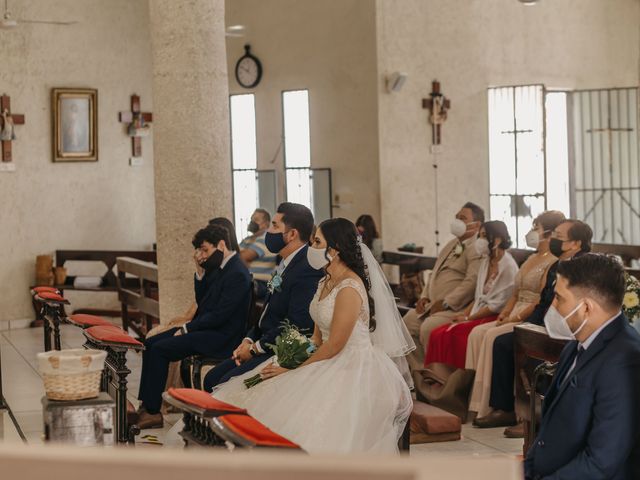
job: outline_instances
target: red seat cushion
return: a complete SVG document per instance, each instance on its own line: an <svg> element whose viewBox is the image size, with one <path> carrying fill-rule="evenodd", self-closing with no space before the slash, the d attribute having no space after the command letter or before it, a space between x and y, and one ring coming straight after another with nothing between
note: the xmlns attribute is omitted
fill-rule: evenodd
<svg viewBox="0 0 640 480"><path fill-rule="evenodd" d="M59 294L59 290L54 287L46 286L37 286L32 289L32 291L36 293L49 292Z"/></svg>
<svg viewBox="0 0 640 480"><path fill-rule="evenodd" d="M109 343L116 343L139 346L142 346L142 343L132 337L118 327L112 325L106 326L100 325L91 327L85 330L88 335L97 341Z"/></svg>
<svg viewBox="0 0 640 480"><path fill-rule="evenodd" d="M169 388L168 393L170 395L174 398L182 402L205 410L229 412L240 414L247 414L246 410L216 399L206 392L201 390L186 388Z"/></svg>
<svg viewBox="0 0 640 480"><path fill-rule="evenodd" d="M66 302L66 301L62 296L58 294L53 292L49 292L45 291L45 292L38 293L37 296L44 300L50 300L58 302Z"/></svg>
<svg viewBox="0 0 640 480"><path fill-rule="evenodd" d="M112 326L111 322L101 317L87 314L74 314L67 317L70 322L85 328L95 326Z"/></svg>
<svg viewBox="0 0 640 480"><path fill-rule="evenodd" d="M250 441L259 446L277 447L284 448L300 448L298 445L277 434L269 429L264 425L252 417L245 415L240 415L232 414L219 417L219 421L223 423L226 427L237 435Z"/></svg>

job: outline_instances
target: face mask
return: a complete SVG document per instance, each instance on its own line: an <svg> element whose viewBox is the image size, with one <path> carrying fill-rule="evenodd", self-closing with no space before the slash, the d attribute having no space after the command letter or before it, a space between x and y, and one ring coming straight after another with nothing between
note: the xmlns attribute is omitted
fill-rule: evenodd
<svg viewBox="0 0 640 480"><path fill-rule="evenodd" d="M479 256L487 255L487 257L490 253L489 243L487 239L485 238L478 238L475 242L475 248Z"/></svg>
<svg viewBox="0 0 640 480"><path fill-rule="evenodd" d="M216 249L207 259L200 264L203 269L208 273L215 270L219 268L223 260L224 255L222 251Z"/></svg>
<svg viewBox="0 0 640 480"><path fill-rule="evenodd" d="M330 261L329 257L327 253L327 249L320 249L309 247L307 250L307 259L311 267L317 270L324 268Z"/></svg>
<svg viewBox="0 0 640 480"><path fill-rule="evenodd" d="M253 234L257 233L260 229L258 224L256 222L252 221L248 224L247 231Z"/></svg>
<svg viewBox="0 0 640 480"><path fill-rule="evenodd" d="M279 232L275 233L267 232L265 236L265 244L268 250L272 253L277 254L286 247L287 243L284 239L284 234Z"/></svg>
<svg viewBox="0 0 640 480"><path fill-rule="evenodd" d="M581 301L578 306L573 309L567 316L563 317L554 306L550 306L544 318L544 322L549 335L551 338L563 340L575 340L575 336L579 333L586 324L588 319L586 317L581 325L574 331L571 330L566 320L573 315L583 304Z"/></svg>
<svg viewBox="0 0 640 480"><path fill-rule="evenodd" d="M564 241L557 238L552 238L551 237L549 246L551 253L555 256L559 258L564 252L562 248Z"/></svg>
<svg viewBox="0 0 640 480"><path fill-rule="evenodd" d="M533 249L537 249L539 245L540 241L539 235L537 231L535 230L531 230L526 234L525 238L527 246Z"/></svg>
<svg viewBox="0 0 640 480"><path fill-rule="evenodd" d="M459 238L463 236L466 232L467 228L467 224L465 224L462 220L455 218L450 225L450 233Z"/></svg>

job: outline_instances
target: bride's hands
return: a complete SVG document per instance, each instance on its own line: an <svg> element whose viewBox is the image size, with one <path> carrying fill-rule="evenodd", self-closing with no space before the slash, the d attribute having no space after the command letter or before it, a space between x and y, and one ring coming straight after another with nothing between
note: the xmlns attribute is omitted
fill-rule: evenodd
<svg viewBox="0 0 640 480"><path fill-rule="evenodd" d="M288 369L278 366L279 365L270 364L263 369L260 373L263 379L268 379L289 371Z"/></svg>

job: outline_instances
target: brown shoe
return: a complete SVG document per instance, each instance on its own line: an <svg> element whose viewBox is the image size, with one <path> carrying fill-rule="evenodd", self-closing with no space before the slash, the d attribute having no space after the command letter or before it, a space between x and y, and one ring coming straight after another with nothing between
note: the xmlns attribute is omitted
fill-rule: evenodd
<svg viewBox="0 0 640 480"><path fill-rule="evenodd" d="M519 422L518 424L514 426L508 427L504 430L504 436L508 438L524 438L524 424L523 422Z"/></svg>
<svg viewBox="0 0 640 480"><path fill-rule="evenodd" d="M135 423L136 426L142 430L147 429L163 428L163 417L161 413L151 414L145 411L140 413L138 419Z"/></svg>
<svg viewBox="0 0 640 480"><path fill-rule="evenodd" d="M473 426L480 428L491 428L512 426L517 424L517 420L514 412L507 412L500 410L495 410L483 417L477 418L473 421Z"/></svg>

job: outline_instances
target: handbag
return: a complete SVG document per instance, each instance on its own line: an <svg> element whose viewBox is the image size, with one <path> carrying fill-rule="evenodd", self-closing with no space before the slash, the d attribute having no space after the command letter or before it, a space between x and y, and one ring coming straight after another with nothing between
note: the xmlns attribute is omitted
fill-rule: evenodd
<svg viewBox="0 0 640 480"><path fill-rule="evenodd" d="M475 371L470 369L462 369L444 363L434 362L423 369L413 371L413 377L417 399L433 405L457 416L464 422L467 416L469 403L469 399L475 376Z"/></svg>

